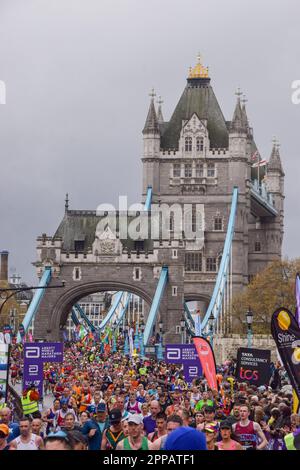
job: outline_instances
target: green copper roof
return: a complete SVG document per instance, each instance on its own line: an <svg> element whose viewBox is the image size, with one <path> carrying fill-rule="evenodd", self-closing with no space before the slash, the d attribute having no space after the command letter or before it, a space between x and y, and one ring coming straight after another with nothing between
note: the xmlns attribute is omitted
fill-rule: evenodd
<svg viewBox="0 0 300 470"><path fill-rule="evenodd" d="M164 150L178 148L178 144L183 120L189 120L195 112L200 119L206 119L208 122L208 129L211 148L228 148L228 131L225 120L212 88L207 81L204 85L191 86L192 79L190 80L184 91L176 107L174 112L161 137L161 148Z"/></svg>

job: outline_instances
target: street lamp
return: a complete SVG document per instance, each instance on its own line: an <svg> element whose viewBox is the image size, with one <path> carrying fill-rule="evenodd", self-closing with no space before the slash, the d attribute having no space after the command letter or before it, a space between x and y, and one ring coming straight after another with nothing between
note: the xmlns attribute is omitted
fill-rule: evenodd
<svg viewBox="0 0 300 470"><path fill-rule="evenodd" d="M252 346L252 336L253 334L252 329L253 317L253 313L249 305L248 311L246 313L246 321L248 328L247 334L248 344L248 348L251 348Z"/></svg>
<svg viewBox="0 0 300 470"><path fill-rule="evenodd" d="M61 285L40 286L23 287L11 288L1 288L0 291L0 299L4 300L0 307L0 316L4 306L8 300L17 294L21 292L24 292L33 290L59 288L64 288L66 283L63 279Z"/></svg>
<svg viewBox="0 0 300 470"><path fill-rule="evenodd" d="M185 341L184 340L185 323L185 320L183 316L180 321L181 333L181 342L183 345Z"/></svg>
<svg viewBox="0 0 300 470"><path fill-rule="evenodd" d="M143 317L141 317L140 332L140 339L139 337L140 343L140 355L142 359L145 355L144 340L144 335L145 325L143 319Z"/></svg>
<svg viewBox="0 0 300 470"><path fill-rule="evenodd" d="M161 361L162 360L164 359L163 354L163 348L162 350L163 344L163 336L162 338L163 332L163 323L161 320L159 323L159 341L157 349L157 360Z"/></svg>
<svg viewBox="0 0 300 470"><path fill-rule="evenodd" d="M210 341L211 346L213 347L213 337L215 318L212 312L211 312L209 317L208 320L209 331Z"/></svg>
<svg viewBox="0 0 300 470"><path fill-rule="evenodd" d="M129 354L129 325L126 325L125 328L125 334L124 349L124 353L127 357Z"/></svg>

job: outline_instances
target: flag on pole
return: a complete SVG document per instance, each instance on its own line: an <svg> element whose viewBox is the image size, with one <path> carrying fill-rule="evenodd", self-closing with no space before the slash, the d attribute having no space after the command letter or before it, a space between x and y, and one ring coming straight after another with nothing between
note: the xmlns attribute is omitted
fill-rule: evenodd
<svg viewBox="0 0 300 470"><path fill-rule="evenodd" d="M266 160L261 160L257 162L253 164L252 163L252 168L260 167L265 166L266 166L267 162Z"/></svg>
<svg viewBox="0 0 300 470"><path fill-rule="evenodd" d="M260 155L258 151L259 150L256 150L251 157L252 162L253 161L256 161L260 159Z"/></svg>

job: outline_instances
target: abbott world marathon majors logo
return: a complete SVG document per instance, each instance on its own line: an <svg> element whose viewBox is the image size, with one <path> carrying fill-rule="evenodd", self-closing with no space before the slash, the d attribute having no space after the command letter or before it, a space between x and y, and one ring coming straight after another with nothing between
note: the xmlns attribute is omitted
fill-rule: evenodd
<svg viewBox="0 0 300 470"><path fill-rule="evenodd" d="M291 320L289 314L285 311L280 311L277 318L278 325L280 329L286 333L282 333L278 333L278 343L284 346L290 345L293 350L292 357L291 357L293 364L298 365L300 364L300 340L296 340L295 335L291 333L287 333L290 327L291 325Z"/></svg>

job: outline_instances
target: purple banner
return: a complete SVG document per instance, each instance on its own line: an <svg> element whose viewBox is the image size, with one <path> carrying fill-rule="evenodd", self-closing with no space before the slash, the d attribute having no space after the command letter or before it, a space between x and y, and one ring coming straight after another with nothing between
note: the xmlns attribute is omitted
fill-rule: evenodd
<svg viewBox="0 0 300 470"><path fill-rule="evenodd" d="M194 344L169 344L165 346L165 362L173 364L181 364L183 365L185 380L190 386L193 380L202 376L202 369L200 361Z"/></svg>
<svg viewBox="0 0 300 470"><path fill-rule="evenodd" d="M184 364L184 374L185 380L189 386L192 384L193 380L198 378L203 375L202 374L201 364L198 365Z"/></svg>
<svg viewBox="0 0 300 470"><path fill-rule="evenodd" d="M41 398L43 395L43 363L39 362L35 364L31 363L27 360L28 361L24 361L23 380L23 390L27 389L33 382L35 386L38 389Z"/></svg>
<svg viewBox="0 0 300 470"><path fill-rule="evenodd" d="M41 398L43 395L43 364L49 362L63 362L63 343L24 343L24 365L23 386L23 390L27 388L33 382L38 389Z"/></svg>
<svg viewBox="0 0 300 470"><path fill-rule="evenodd" d="M165 346L165 359L166 363L181 364L191 364L200 365L200 361L194 344L169 344Z"/></svg>
<svg viewBox="0 0 300 470"><path fill-rule="evenodd" d="M35 364L39 363L50 362L63 362L63 343L24 343L24 361L28 361Z"/></svg>

